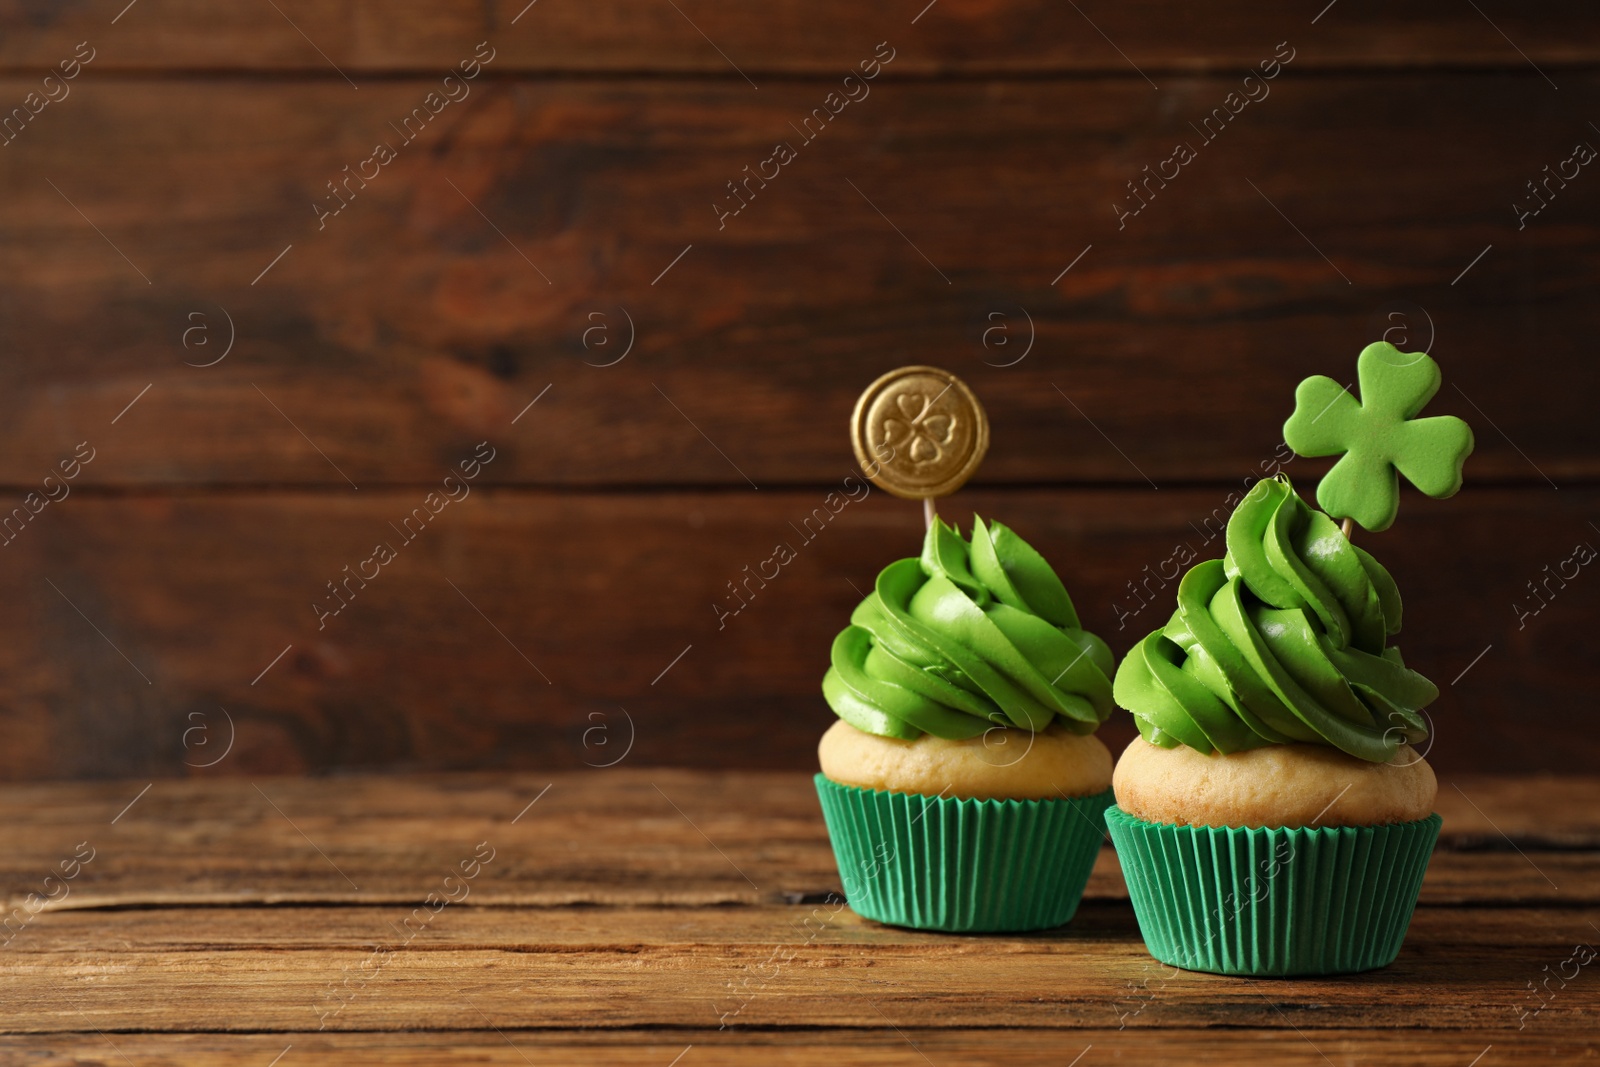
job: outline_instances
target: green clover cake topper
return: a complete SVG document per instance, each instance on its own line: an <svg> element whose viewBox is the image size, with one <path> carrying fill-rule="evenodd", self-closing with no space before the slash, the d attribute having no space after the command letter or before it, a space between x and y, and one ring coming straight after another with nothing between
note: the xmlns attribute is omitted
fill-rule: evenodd
<svg viewBox="0 0 1600 1067"><path fill-rule="evenodd" d="M1384 531L1395 521L1399 503L1397 471L1428 496L1445 499L1461 488L1463 463L1475 444L1468 423L1454 416L1415 418L1441 386L1441 368L1424 352L1403 353L1385 341L1364 347L1358 359L1359 401L1334 379L1320 375L1304 379L1296 390L1296 409L1284 426L1284 441L1301 457L1343 455L1318 485L1317 502L1330 517L1352 519L1368 531Z"/></svg>

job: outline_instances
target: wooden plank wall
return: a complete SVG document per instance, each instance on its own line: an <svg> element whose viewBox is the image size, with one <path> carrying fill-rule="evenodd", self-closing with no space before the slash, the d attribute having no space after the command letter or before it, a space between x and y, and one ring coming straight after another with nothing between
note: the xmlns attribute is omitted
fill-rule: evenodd
<svg viewBox="0 0 1600 1067"><path fill-rule="evenodd" d="M1407 495L1396 527L1367 539L1407 594L1406 657L1441 684L1434 761L1452 769L1590 771L1600 753L1589 715L1598 579L1567 560L1600 534L1600 453L1594 429L1600 176L1543 182L1583 143L1600 147L1600 15L1589 5L1306 3L842 3L283 0L275 5L107 0L56 5L8 0L0 5L0 345L0 486L8 507L55 495L0 545L0 773L10 778L154 776L368 769L559 768L609 762L804 769L830 716L817 691L830 639L881 565L916 550L920 515L877 491L845 508L811 541L792 529L852 472L845 423L854 395L877 373L908 361L940 363L973 383L995 424L987 466L944 512L1004 519L1059 565L1086 620L1121 652L1166 617L1158 575L1180 544L1209 555L1205 522L1246 479L1275 464L1295 382L1311 372L1350 375L1359 346L1382 335L1440 359L1448 383L1430 410L1464 415L1479 433L1462 495L1442 504ZM720 630L714 604L782 540L797 560ZM475 454L474 478L410 541L393 529ZM385 541L397 547L378 577L335 601L328 590ZM1170 181L1128 192L1182 143L1195 153ZM1325 464L1296 459L1285 468L1307 493ZM794 158L732 195L785 142Z"/></svg>

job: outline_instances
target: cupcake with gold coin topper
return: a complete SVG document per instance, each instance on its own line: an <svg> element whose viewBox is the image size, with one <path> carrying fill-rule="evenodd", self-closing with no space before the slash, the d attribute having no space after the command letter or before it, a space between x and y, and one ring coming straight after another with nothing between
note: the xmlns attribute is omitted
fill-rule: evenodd
<svg viewBox="0 0 1600 1067"><path fill-rule="evenodd" d="M1367 346L1358 357L1359 400L1333 379L1318 375L1301 383L1284 439L1300 456L1342 456L1317 487L1318 511L1305 504L1283 476L1256 484L1228 520L1225 558L1195 564L1180 582L1173 617L1129 652L1115 676L1115 697L1136 719L1141 734L1119 758L1108 824L1148 950L1166 964L1193 970L1242 975L1338 974L1373 969L1392 962L1400 950L1439 829L1434 773L1413 747L1429 736L1423 709L1439 695L1434 683L1407 666L1392 639L1401 629L1401 600L1394 580L1375 557L1352 540L1353 527L1385 531L1397 517L1399 475L1433 498L1457 492L1473 433L1459 417L1417 417L1441 385L1440 367L1428 356L1379 343Z"/></svg>
<svg viewBox="0 0 1600 1067"><path fill-rule="evenodd" d="M857 913L880 922L938 931L1019 931L1057 927L1072 918L1104 837L1103 811L1111 801L1112 758L1093 732L1112 710L1113 657L1104 641L1083 629L1065 586L1044 558L1010 527L974 516L966 534L934 513L933 498L953 492L976 470L988 446L989 424L975 396L957 377L937 368L917 366L886 373L863 392L852 419L852 440L866 476L894 495L925 501L926 527L919 554L890 563L834 641L822 693L839 719L818 745L821 768L816 783L848 901Z"/></svg>

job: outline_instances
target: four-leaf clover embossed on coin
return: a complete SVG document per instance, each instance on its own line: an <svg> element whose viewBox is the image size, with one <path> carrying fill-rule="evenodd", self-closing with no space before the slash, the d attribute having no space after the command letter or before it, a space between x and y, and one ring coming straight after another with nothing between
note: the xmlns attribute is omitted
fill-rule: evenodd
<svg viewBox="0 0 1600 1067"><path fill-rule="evenodd" d="M911 461L918 464L939 462L943 455L944 447L951 443L955 429L955 416L943 413L931 413L933 401L938 398L919 393L906 393L895 398L896 405L903 418L888 417L883 420L882 428L885 441L898 450L903 448Z"/></svg>
<svg viewBox="0 0 1600 1067"><path fill-rule="evenodd" d="M1359 401L1334 379L1319 375L1303 380L1296 391L1296 409L1284 427L1284 440L1297 454L1310 457L1344 454L1318 485L1317 500L1324 512L1335 518L1351 518L1369 532L1387 529L1395 520L1399 502L1397 472L1430 497L1441 498L1453 495L1461 487L1463 463L1475 444L1469 425L1455 416L1415 418L1441 386L1441 368L1424 352L1403 353L1385 341L1367 345L1358 359Z"/></svg>

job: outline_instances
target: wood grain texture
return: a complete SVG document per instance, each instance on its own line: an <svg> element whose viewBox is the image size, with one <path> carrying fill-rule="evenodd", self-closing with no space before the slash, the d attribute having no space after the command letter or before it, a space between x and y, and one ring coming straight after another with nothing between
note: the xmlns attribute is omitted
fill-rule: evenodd
<svg viewBox="0 0 1600 1067"><path fill-rule="evenodd" d="M908 550L916 519L876 498L854 507L751 608L719 632L712 603L849 472L843 421L863 382L912 359L942 363L972 381L995 422L994 446L968 502L1034 533L1119 653L1165 613L1155 605L1128 619L1134 591L1246 478L1271 466L1295 381L1338 368L1385 329L1440 358L1449 382L1431 410L1463 414L1480 430L1464 496L1446 506L1413 502L1384 548L1412 605L1406 654L1443 684L1435 760L1441 768L1590 770L1600 754L1583 709L1592 683L1580 625L1596 594L1579 578L1534 617L1528 588L1590 536L1600 459L1587 404L1600 379L1583 341L1600 330L1592 247L1600 226L1590 182L1573 178L1523 227L1511 205L1584 137L1598 91L1593 12L1572 2L1525 11L1432 2L1397 10L1353 0L1314 11L1232 3L1175 15L1164 5L952 0L881 14L842 4L372 3L209 5L183 0L0 6L0 102L20 103L84 39L97 50L70 89L0 144L0 494L15 507L81 445L95 458L5 549L0 620L0 774L18 778L260 773L349 768L572 768L612 758L625 730L639 763L802 768L828 716L815 690L828 640L879 566ZM476 488L323 630L310 605L482 440L498 449ZM881 40L895 59L813 142L795 128ZM483 39L497 51L469 95L409 135L397 128ZM1295 58L1213 141L1196 128L1282 40ZM732 218L727 186L783 139L798 154ZM381 140L399 153L320 223L313 205ZM1133 217L1128 187L1181 140L1199 153ZM1324 464L1296 459L1287 469L1307 490Z"/></svg>
<svg viewBox="0 0 1600 1067"><path fill-rule="evenodd" d="M1527 1032L1510 1039L1496 1030L1318 1030L1313 1040L1289 1030L1223 1029L1083 1029L1065 1038L1057 1031L942 1030L904 1027L894 1030L673 1031L640 1034L550 1030L430 1033L116 1034L113 1038L90 1034L0 1037L0 1049L44 1067L79 1065L166 1067L173 1063L204 1063L227 1067L260 1067L287 1048L316 1062L403 1067L463 1061L497 1067L583 1063L606 1067L668 1066L680 1054L684 1064L743 1065L754 1063L788 1065L827 1064L842 1067L922 1067L955 1063L986 1067L1060 1067L1087 1047L1110 1063L1162 1065L1180 1049L1185 1063L1233 1067L1242 1060L1279 1067L1326 1067L1327 1063L1403 1062L1418 1067L1462 1067L1491 1046L1497 1063L1536 1065L1579 1062L1593 1052L1593 1040L1582 1034Z"/></svg>
<svg viewBox="0 0 1600 1067"><path fill-rule="evenodd" d="M824 896L780 904L781 894L721 896L733 865L774 888L802 884L832 862L806 777L617 770L549 779L496 775L159 783L126 808L134 783L18 785L0 789L0 817L17 830L2 882L15 888L21 869L48 870L54 839L96 841L64 900L17 925L0 957L0 1051L135 1062L264 1062L287 1049L357 1061L425 1062L449 1054L544 1061L673 1058L690 1046L708 1061L815 1062L847 1043L837 1062L894 1062L902 1052L945 1062L1025 1063L1090 1047L1139 1063L1180 1041L1203 1063L1249 1054L1265 1063L1302 1063L1301 1056L1363 1056L1381 1046L1411 1062L1493 1046L1505 1057L1569 1056L1591 1044L1600 993L1583 970L1549 994L1537 1015L1528 990L1580 944L1592 944L1600 907L1593 870L1572 878L1554 863L1600 854L1594 779L1466 778L1460 796L1440 795L1446 830L1400 959L1382 971L1336 979L1253 981L1160 969L1146 956L1132 912L1101 873L1072 925L1038 934L955 937L878 926ZM1502 882L1506 857L1460 850L1490 819L1571 889L1557 901ZM417 911L422 898L468 855L483 859L455 907ZM363 885L352 897L333 872L334 862ZM1438 892L1460 879L1465 895Z"/></svg>
<svg viewBox="0 0 1600 1067"><path fill-rule="evenodd" d="M1239 83L1234 74L1171 78L1159 94L1135 79L880 82L809 144L793 128L824 100L825 85L622 80L486 81L404 143L393 125L422 102L433 81L400 77L352 91L343 82L91 79L39 115L0 155L0 190L10 206L0 247L0 311L16 358L0 365L0 479L18 499L85 439L99 450L79 483L112 487L414 485L434 481L486 436L505 441L487 482L560 486L820 485L848 470L845 424L855 395L883 369L929 359L967 376L990 410L995 441L976 484L1236 482L1272 462L1297 381L1310 373L1350 374L1359 346L1383 333L1441 358L1448 383L1429 411L1460 413L1480 428L1466 483L1570 484L1600 478L1600 455L1585 400L1600 384L1584 340L1600 331L1591 246L1600 235L1596 189L1577 179L1520 232L1512 206L1527 182L1593 132L1565 102L1595 99L1596 75L1574 71L1558 94L1534 73L1301 76L1291 68L1209 145L1192 128ZM1200 155L1120 229L1114 205L1182 139ZM714 204L737 205L726 187L784 141L798 154L737 216L719 222ZM312 205L383 140L399 155L323 224ZM30 82L0 78L0 99L21 98ZM1318 461L1293 466L1308 482Z"/></svg>
<svg viewBox="0 0 1600 1067"><path fill-rule="evenodd" d="M707 954L799 940L828 947L947 957L966 941L875 924L827 901L802 905L761 904L710 907L701 905L568 907L479 903L474 895L462 906L448 909L407 945L405 951L448 953L497 947L505 951L563 955L579 951L658 952L690 944ZM114 916L103 910L50 911L9 947L40 962L118 952L134 945L153 953L369 951L374 944L390 944L407 932L399 926L415 899L388 905L266 907L245 905L227 907L171 906L118 911ZM1442 923L1453 915L1473 926L1459 950L1477 951L1491 945L1532 944L1581 929L1594 915L1583 907L1549 909L1444 907L1430 900L1424 910ZM1051 952L1074 946L1086 951L1108 953L1133 922L1123 897L1087 902L1083 917L1062 930L1028 935L985 935L991 952Z"/></svg>
<svg viewBox="0 0 1600 1067"><path fill-rule="evenodd" d="M919 509L875 491L802 536L801 523L826 501L822 491L610 494L478 490L447 507L408 543L397 530L423 493L346 490L315 494L75 495L48 507L4 549L0 596L9 606L0 669L16 696L0 708L7 739L0 771L18 777L257 774L349 767L580 769L603 764L814 768L815 741L834 719L818 692L830 642L881 567L921 545ZM1591 774L1597 754L1584 699L1592 661L1582 620L1595 608L1600 585L1582 573L1535 615L1520 621L1513 604L1535 605L1525 586L1595 536L1587 521L1600 507L1592 490L1478 489L1443 503L1407 498L1404 524L1367 542L1395 575L1408 605L1400 643L1410 663L1441 685L1430 759L1443 775L1529 766ZM964 523L973 512L1009 523L1059 568L1088 627L1122 653L1171 614L1175 549L1216 557L1224 490L963 492L942 507ZM347 580L382 541L398 554L371 582L339 587L348 605L321 621L314 605L339 606L327 583ZM790 543L797 555L765 588L750 583L743 610L728 588L771 556L776 542ZM1131 719L1118 713L1101 731L1115 748L1132 736Z"/></svg>
<svg viewBox="0 0 1600 1067"><path fill-rule="evenodd" d="M778 909L748 941L720 935L723 909L693 909L664 916L675 938L664 946L638 945L627 935L659 913L614 915L616 932L568 946L549 946L521 929L562 926L568 911L509 912L486 945L420 947L428 931L403 946L380 914L366 914L374 929L364 942L293 949L203 946L181 952L131 947L8 954L0 968L8 1031L291 1031L306 1029L399 1030L503 1029L716 1027L723 1018L739 1028L983 1027L999 1020L1012 1029L1114 1028L1123 1014L1145 1005L1128 1026L1283 1028L1286 1016L1303 1032L1364 1026L1492 1030L1514 1039L1528 979L1539 980L1546 962L1554 969L1578 942L1592 944L1599 912L1425 909L1414 918L1401 958L1379 973L1275 983L1158 969L1145 950L1129 907L1087 908L1068 928L1035 938L957 938L873 928L845 908L814 938L801 925L811 908ZM1582 970L1532 1023L1546 1033L1591 1037L1600 990ZM1151 981L1148 1003L1128 990ZM277 914L285 926L301 920L292 910ZM380 962L360 970L377 949Z"/></svg>
<svg viewBox="0 0 1600 1067"><path fill-rule="evenodd" d="M502 50L505 68L533 72L653 72L738 77L736 72L823 75L855 64L850 45L892 38L917 51L908 65L921 74L1091 72L1206 70L1255 62L1253 43L1290 37L1315 42L1317 66L1371 68L1447 66L1509 67L1523 62L1517 50L1551 68L1596 61L1595 20L1591 7L1569 0L1530 10L1503 4L1485 5L1486 16L1440 0L1410 4L1400 10L1371 0L1346 0L1319 18L1323 5L1284 6L1238 0L1179 11L1156 0L1059 6L1014 0L942 0L929 11L925 0L864 8L838 0L804 4L743 5L734 0L696 0L678 7L597 0L580 5L509 0L387 3L377 0L292 1L275 5L216 5L193 0L141 0L135 10L121 14L125 2L57 5L9 0L0 7L0 62L11 68L49 67L84 36L106 45L105 67L122 70L270 71L337 79L340 68L348 73L434 70L454 61L448 47L489 38Z"/></svg>
<svg viewBox="0 0 1600 1067"><path fill-rule="evenodd" d="M50 950L98 942L96 909L249 905L385 905L407 911L484 842L496 854L465 900L474 908L582 905L673 907L821 900L841 889L809 774L738 774L617 769L542 776L355 777L351 779L157 782L130 807L143 782L8 786L0 810L14 828L0 866L0 888L13 909L82 841L93 853L63 899L9 946ZM1591 778L1522 779L1451 777L1437 800L1446 825L1422 895L1428 905L1600 905L1600 785ZM1097 865L1086 896L1095 902L1127 899L1120 872L1108 848ZM182 948L169 921L144 912L128 921L152 947ZM314 939L357 933L339 913L318 911ZM238 935L268 947L277 943L253 926Z"/></svg>
<svg viewBox="0 0 1600 1067"><path fill-rule="evenodd" d="M0 778L106 778L1 787L0 1060L36 1063L777 1064L1416 1063L1437 1067L1592 1060L1600 992L1591 969L1565 982L1539 1013L1534 987L1600 931L1600 748L1589 722L1591 578L1546 579L1597 528L1600 451L1592 431L1596 178L1573 178L1519 224L1526 183L1588 141L1600 87L1600 14L1584 4L1214 4L917 0L893 9L842 3L279 0L269 4L0 0L0 479L0 497L19 505L73 450L94 450L64 498L0 536ZM978 487L943 506L1010 522L1060 567L1086 621L1120 652L1167 615L1175 546L1210 556L1229 492L1270 465L1295 381L1340 367L1382 332L1440 358L1449 384L1434 405L1478 427L1466 494L1442 505L1410 498L1395 533L1368 540L1407 595L1406 659L1441 683L1432 750L1445 826L1404 952L1390 969L1340 980L1249 982L1158 968L1144 951L1114 851L1103 848L1075 923L1041 935L951 938L881 927L837 906L838 876L809 780L827 642L879 568L917 544L916 510L876 492L806 534L797 529L849 471L842 423L861 384L905 361L940 362L973 382L996 424ZM813 142L795 128L880 41L895 59ZM495 54L469 95L406 135L401 123L482 40ZM1295 59L1213 142L1194 127L1279 46ZM782 540L799 556L720 626L714 605ZM496 450L467 497L429 516L424 497L483 440ZM1182 140L1199 153L1133 217L1128 185ZM319 224L317 202L381 140L399 153ZM781 139L798 153L732 217L727 188ZM15 112L81 41L96 51L63 100ZM476 857L468 895L435 915L418 906ZM487 768L496 773L300 778L301 771ZM398 549L378 577L331 589L382 540ZM65 893L34 915L33 903L76 855ZM1306 489L1324 465L1296 459L1287 470Z"/></svg>

